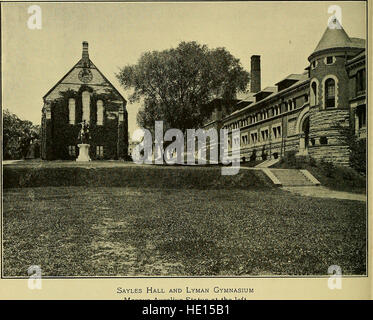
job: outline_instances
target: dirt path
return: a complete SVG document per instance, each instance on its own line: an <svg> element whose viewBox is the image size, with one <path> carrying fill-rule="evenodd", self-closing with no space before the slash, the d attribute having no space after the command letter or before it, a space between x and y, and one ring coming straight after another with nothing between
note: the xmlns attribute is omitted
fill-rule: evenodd
<svg viewBox="0 0 373 320"><path fill-rule="evenodd" d="M301 187L282 187L282 189L288 191L292 193L297 194L304 196L323 198L343 199L345 200L366 201L366 194L360 194L333 190L320 186L303 186Z"/></svg>

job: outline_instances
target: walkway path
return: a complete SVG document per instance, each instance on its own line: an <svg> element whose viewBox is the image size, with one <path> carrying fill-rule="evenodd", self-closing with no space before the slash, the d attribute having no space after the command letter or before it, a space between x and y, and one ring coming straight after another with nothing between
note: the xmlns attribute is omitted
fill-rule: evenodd
<svg viewBox="0 0 373 320"><path fill-rule="evenodd" d="M2 163L4 165L12 164L15 163L20 162L25 160L3 160Z"/></svg>
<svg viewBox="0 0 373 320"><path fill-rule="evenodd" d="M343 199L347 200L366 201L366 194L360 194L347 192L339 191L332 190L322 186L305 186L299 187L293 186L295 187L282 187L282 189L288 191L292 193L297 194L304 196L317 197L322 198L326 198Z"/></svg>

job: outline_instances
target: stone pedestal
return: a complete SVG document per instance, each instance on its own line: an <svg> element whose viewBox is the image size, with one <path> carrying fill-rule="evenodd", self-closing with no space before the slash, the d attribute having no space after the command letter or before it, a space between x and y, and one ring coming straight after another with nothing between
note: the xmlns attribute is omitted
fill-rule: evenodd
<svg viewBox="0 0 373 320"><path fill-rule="evenodd" d="M91 161L90 157L89 156L89 149L90 145L88 144L78 144L79 150L79 155L77 159L75 160L78 162L86 162Z"/></svg>

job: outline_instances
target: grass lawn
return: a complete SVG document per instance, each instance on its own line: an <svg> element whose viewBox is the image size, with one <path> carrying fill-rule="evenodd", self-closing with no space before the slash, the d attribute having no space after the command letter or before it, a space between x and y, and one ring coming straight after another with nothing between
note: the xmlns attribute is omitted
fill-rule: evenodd
<svg viewBox="0 0 373 320"><path fill-rule="evenodd" d="M39 188L15 188L3 189L3 276L26 276L29 265L41 265L43 276L140 276L161 275L165 276L204 275L325 275L330 265L340 265L344 274L365 274L366 230L365 202L300 197L278 189L260 190L228 190L166 189L123 187L43 187Z"/></svg>

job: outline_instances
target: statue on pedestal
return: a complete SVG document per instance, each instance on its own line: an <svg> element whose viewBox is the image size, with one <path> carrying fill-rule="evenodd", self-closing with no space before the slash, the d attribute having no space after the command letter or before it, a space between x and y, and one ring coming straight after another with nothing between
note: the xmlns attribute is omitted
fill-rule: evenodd
<svg viewBox="0 0 373 320"><path fill-rule="evenodd" d="M81 125L81 129L79 133L78 139L80 142L80 144L78 144L79 150L79 155L76 161L80 162L84 162L91 161L90 157L89 156L89 149L90 145L89 142L91 138L90 135L89 128L89 124L85 122L87 121L83 119L83 122L79 123Z"/></svg>

